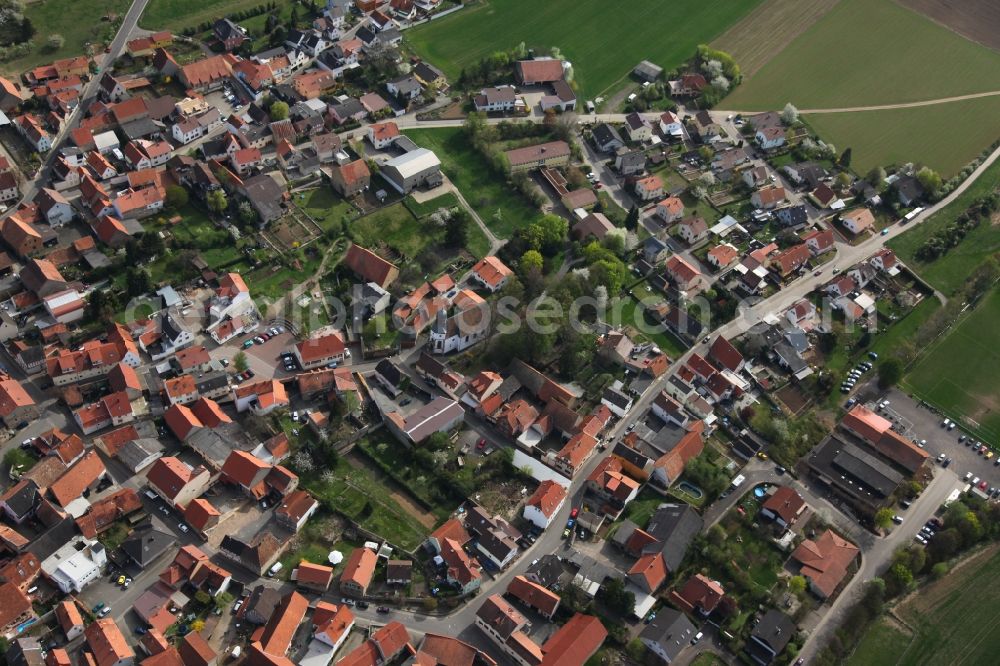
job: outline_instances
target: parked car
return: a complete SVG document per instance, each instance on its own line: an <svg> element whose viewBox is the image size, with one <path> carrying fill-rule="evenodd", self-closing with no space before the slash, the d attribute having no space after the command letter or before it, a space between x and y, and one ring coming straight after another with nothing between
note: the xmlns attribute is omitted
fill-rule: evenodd
<svg viewBox="0 0 1000 666"><path fill-rule="evenodd" d="M892 517L892 521L897 524L902 524L903 522L903 518L897 514Z"/></svg>
<svg viewBox="0 0 1000 666"><path fill-rule="evenodd" d="M386 614L391 612L389 607L385 606L378 606L376 610L377 612L382 614Z"/></svg>

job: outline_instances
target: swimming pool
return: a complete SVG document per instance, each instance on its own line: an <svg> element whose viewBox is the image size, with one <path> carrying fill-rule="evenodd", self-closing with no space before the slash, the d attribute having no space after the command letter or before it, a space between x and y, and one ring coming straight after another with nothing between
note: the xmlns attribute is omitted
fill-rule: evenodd
<svg viewBox="0 0 1000 666"><path fill-rule="evenodd" d="M704 495L703 491L698 487L686 481L682 481L678 483L678 489L698 500L702 499Z"/></svg>

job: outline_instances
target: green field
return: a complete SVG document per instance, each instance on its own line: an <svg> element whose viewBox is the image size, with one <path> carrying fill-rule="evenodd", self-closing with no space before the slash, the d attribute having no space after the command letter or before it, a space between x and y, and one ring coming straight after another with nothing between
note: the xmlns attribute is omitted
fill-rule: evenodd
<svg viewBox="0 0 1000 666"><path fill-rule="evenodd" d="M780 109L789 100L800 109L830 108L899 103L941 98L1000 89L1000 54L972 42L890 0L843 0L739 87L720 105L725 108L748 110ZM949 130L957 125L949 123Z"/></svg>
<svg viewBox="0 0 1000 666"><path fill-rule="evenodd" d="M408 550L416 549L426 536L427 531L416 518L410 515L392 498L388 488L377 480L364 468L352 465L340 458L332 470L331 475L308 480L304 485L329 507L345 514L367 529L378 534L392 543Z"/></svg>
<svg viewBox="0 0 1000 666"><path fill-rule="evenodd" d="M602 0L492 0L462 10L451 16L408 30L405 36L416 51L441 68L453 80L462 70L494 52L512 49L522 42L540 52L556 47L573 64L576 84L584 97L590 99L613 90L641 60L648 59L669 71L691 57L697 45L711 41L759 4L760 0L634 0L628 3L609 3Z"/></svg>
<svg viewBox="0 0 1000 666"><path fill-rule="evenodd" d="M896 613L913 631L912 635L904 626L884 619L873 625L846 663L850 666L915 666L921 664L992 664L1000 647L1000 616L994 603L1000 591L1000 554L994 554L981 556L939 581L933 583L896 607Z"/></svg>
<svg viewBox="0 0 1000 666"><path fill-rule="evenodd" d="M947 179L954 175L977 156L981 150L1000 138L1000 96L929 106L890 110L824 114L808 114L803 117L824 140L831 142L840 150L852 147L852 169L863 175L872 167L911 162L929 165Z"/></svg>
<svg viewBox="0 0 1000 666"><path fill-rule="evenodd" d="M32 39L33 49L27 56L2 63L0 67L4 73L17 74L33 67L59 59L84 54L87 43L103 43L113 37L117 25L105 21L101 18L112 13L123 17L130 5L130 0L81 0L74 3L56 0L43 0L35 3L25 3L24 15L29 18L37 31ZM50 51L46 46L46 41L51 34L61 34L65 40L64 47Z"/></svg>
<svg viewBox="0 0 1000 666"><path fill-rule="evenodd" d="M929 219L914 226L905 233L890 242L890 246L900 258L931 284L946 294L950 294L962 286L972 269L1000 250L1000 226L984 223L967 235L961 243L931 263L918 262L915 258L916 251L931 235L953 223L956 217L968 208L973 201L993 191L1000 186L1000 161L993 164L952 203Z"/></svg>
<svg viewBox="0 0 1000 666"><path fill-rule="evenodd" d="M405 133L419 145L435 152L441 161L444 173L456 185L470 205L497 236L508 237L517 229L537 220L542 215L520 193L508 186L505 178L499 176L467 140L464 128L443 128L437 129L406 130Z"/></svg>
<svg viewBox="0 0 1000 666"><path fill-rule="evenodd" d="M1000 350L996 345L996 336L1000 326L1000 290L995 290L983 298L976 309L930 349L911 369L904 381L904 387L919 397L939 407L945 414L978 433L995 445L1000 437L1000 391L996 379L1000 374Z"/></svg>
<svg viewBox="0 0 1000 666"><path fill-rule="evenodd" d="M140 20L141 27L152 29L164 29L179 30L245 10L266 4L266 0L151 0ZM279 4L284 4L284 0L279 0ZM299 15L305 15L304 9Z"/></svg>

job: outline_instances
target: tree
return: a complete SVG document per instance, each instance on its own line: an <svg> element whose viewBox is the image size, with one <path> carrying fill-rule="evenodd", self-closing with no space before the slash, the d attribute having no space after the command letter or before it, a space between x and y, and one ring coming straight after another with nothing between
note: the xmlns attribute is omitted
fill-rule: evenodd
<svg viewBox="0 0 1000 666"><path fill-rule="evenodd" d="M99 320L104 319L114 310L108 291L104 290L95 289L90 294L88 298L87 315L90 320Z"/></svg>
<svg viewBox="0 0 1000 666"><path fill-rule="evenodd" d="M787 125L792 125L799 121L799 112L797 108L789 102L785 105L781 115L781 120Z"/></svg>
<svg viewBox="0 0 1000 666"><path fill-rule="evenodd" d="M801 574L790 578L788 582L789 591L797 596L801 596L805 592L807 585L806 579Z"/></svg>
<svg viewBox="0 0 1000 666"><path fill-rule="evenodd" d="M949 569L947 562L937 562L931 569L931 576L935 579L941 579L948 573Z"/></svg>
<svg viewBox="0 0 1000 666"><path fill-rule="evenodd" d="M633 231L637 228L639 219L639 210L637 206L633 205L626 216L624 223L625 228Z"/></svg>
<svg viewBox="0 0 1000 666"><path fill-rule="evenodd" d="M873 187L878 188L883 186L887 176L885 169L879 165L871 169L867 174L866 179Z"/></svg>
<svg viewBox="0 0 1000 666"><path fill-rule="evenodd" d="M842 191L846 190L852 183L852 178L850 174L846 172L839 172L835 178L835 184L837 188Z"/></svg>
<svg viewBox="0 0 1000 666"><path fill-rule="evenodd" d="M140 250L145 257L150 258L155 256L163 252L164 248L163 240L157 232L153 231L148 231L142 235L140 242Z"/></svg>
<svg viewBox="0 0 1000 666"><path fill-rule="evenodd" d="M942 185L942 178L937 172L925 166L917 172L916 177L925 192L931 194L939 191Z"/></svg>
<svg viewBox="0 0 1000 666"><path fill-rule="evenodd" d="M214 597L213 601L217 610L224 610L230 606L234 599L233 595L227 592L221 592Z"/></svg>
<svg viewBox="0 0 1000 666"><path fill-rule="evenodd" d="M279 121L287 119L289 115L289 108L288 104L282 101L275 101L271 106L269 110L269 115L273 121Z"/></svg>
<svg viewBox="0 0 1000 666"><path fill-rule="evenodd" d="M447 245L458 248L466 246L468 242L469 230L469 214L463 210L455 213L447 220L445 227L445 241Z"/></svg>
<svg viewBox="0 0 1000 666"><path fill-rule="evenodd" d="M879 387L884 389L896 385L902 377L903 369L902 362L896 358L891 357L886 359L880 364L878 369Z"/></svg>
<svg viewBox="0 0 1000 666"><path fill-rule="evenodd" d="M190 628L192 632L199 633L204 630L205 626L205 622L202 618L198 618L191 622Z"/></svg>
<svg viewBox="0 0 1000 666"><path fill-rule="evenodd" d="M248 368L248 364L247 355L242 351L238 351L233 357L232 362L235 369L240 373L245 372Z"/></svg>
<svg viewBox="0 0 1000 666"><path fill-rule="evenodd" d="M225 193L221 188L210 192L207 197L206 201L210 210L217 214L220 214L228 208L228 201Z"/></svg>
<svg viewBox="0 0 1000 666"><path fill-rule="evenodd" d="M427 597L422 600L422 605L425 611L430 612L436 610L438 606L438 600L432 597Z"/></svg>
<svg viewBox="0 0 1000 666"><path fill-rule="evenodd" d="M851 163L852 157L852 149L849 147L843 151L838 161L839 166L843 168L849 168Z"/></svg>
<svg viewBox="0 0 1000 666"><path fill-rule="evenodd" d="M874 524L881 529L887 529L892 524L893 514L892 510L886 507L884 507L876 512L874 516Z"/></svg>
<svg viewBox="0 0 1000 666"><path fill-rule="evenodd" d="M65 43L65 39L60 33L51 33L46 41L46 48L50 51L55 51L61 49Z"/></svg>
<svg viewBox="0 0 1000 666"><path fill-rule="evenodd" d="M544 260L541 254L535 250L527 250L522 256L518 264L519 269L524 276L536 271L540 273L544 264Z"/></svg>
<svg viewBox="0 0 1000 666"><path fill-rule="evenodd" d="M604 604L611 610L624 617L628 617L634 612L635 604L635 597L634 593L626 589L623 581L619 579L610 579L601 589L598 594Z"/></svg>
<svg viewBox="0 0 1000 666"><path fill-rule="evenodd" d="M126 290L129 297L137 297L149 293L153 287L151 279L149 275L145 270L132 266L127 270L126 277Z"/></svg>
<svg viewBox="0 0 1000 666"><path fill-rule="evenodd" d="M177 185L171 185L166 188L166 202L167 206L173 209L181 208L187 204L189 200L189 196L186 189Z"/></svg>
<svg viewBox="0 0 1000 666"><path fill-rule="evenodd" d="M241 222L246 225L255 224L258 220L258 215L256 211L249 201L241 201L238 206L238 215Z"/></svg>

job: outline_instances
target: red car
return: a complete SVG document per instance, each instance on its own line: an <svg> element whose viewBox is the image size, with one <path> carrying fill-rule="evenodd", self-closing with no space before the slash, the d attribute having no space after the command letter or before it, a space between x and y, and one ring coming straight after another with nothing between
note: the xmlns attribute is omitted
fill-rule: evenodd
<svg viewBox="0 0 1000 666"><path fill-rule="evenodd" d="M579 513L579 509L578 507L574 507L571 512L570 517L572 519L578 518L577 517Z"/></svg>
<svg viewBox="0 0 1000 666"><path fill-rule="evenodd" d="M979 485L980 490L985 490L988 486L988 485L987 481L983 480Z"/></svg>
<svg viewBox="0 0 1000 666"><path fill-rule="evenodd" d="M485 447L486 443L486 439L484 438L480 438L477 443L476 446L477 450L483 450Z"/></svg>

